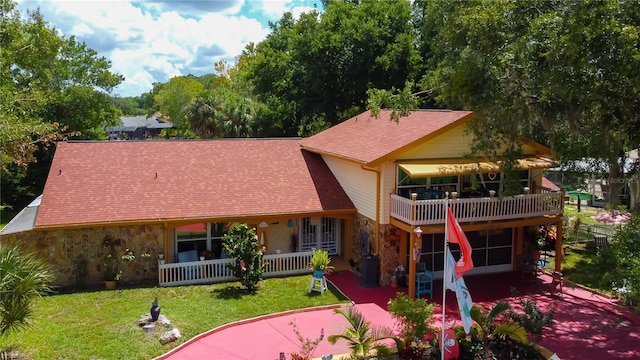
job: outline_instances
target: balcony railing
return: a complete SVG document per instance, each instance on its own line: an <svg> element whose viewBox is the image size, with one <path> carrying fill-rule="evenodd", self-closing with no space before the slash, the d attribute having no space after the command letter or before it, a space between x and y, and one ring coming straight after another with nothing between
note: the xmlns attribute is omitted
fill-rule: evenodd
<svg viewBox="0 0 640 360"><path fill-rule="evenodd" d="M463 223L505 220L563 214L563 192L545 192L545 193L521 195L506 197L467 198L453 199L421 200L412 200L393 194L391 196L391 216L397 219L414 226L444 224L446 206L450 205L458 222Z"/></svg>
<svg viewBox="0 0 640 360"><path fill-rule="evenodd" d="M160 286L173 286L195 284L204 284L233 281L236 280L231 271L226 265L232 262L232 259L218 259L214 260L210 260L176 263L169 263L159 264L159 282ZM274 277L279 276L303 274L312 272L309 266L313 251L304 252L264 255L263 260L265 263L265 270L262 277Z"/></svg>

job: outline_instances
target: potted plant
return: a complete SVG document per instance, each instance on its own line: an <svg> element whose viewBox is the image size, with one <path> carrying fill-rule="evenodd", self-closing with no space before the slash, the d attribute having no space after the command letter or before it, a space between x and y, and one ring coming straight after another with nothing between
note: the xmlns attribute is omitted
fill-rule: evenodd
<svg viewBox="0 0 640 360"><path fill-rule="evenodd" d="M103 273L106 288L111 289L115 288L116 282L120 280L122 272L119 268L119 262L116 249L121 243L121 239L115 239L110 235L105 235L103 239L103 246L106 250L106 253L104 254Z"/></svg>
<svg viewBox="0 0 640 360"><path fill-rule="evenodd" d="M330 265L331 260L327 251L322 249L314 250L311 260L310 265L314 273L313 276L317 278L322 278L326 272L333 271L334 267Z"/></svg>
<svg viewBox="0 0 640 360"><path fill-rule="evenodd" d="M103 246L106 250L106 253L104 254L103 273L106 288L111 289L115 288L116 282L120 280L123 274L123 271L121 267L123 263L128 264L132 262L136 259L134 252L127 248L122 255L118 255L118 249L122 243L121 239L115 239L110 235L106 235L103 239ZM151 256L147 253L142 253L140 258L148 258Z"/></svg>
<svg viewBox="0 0 640 360"><path fill-rule="evenodd" d="M527 233L525 237L525 252L529 254L535 260L540 259L541 251L546 246L546 240L538 226L532 226L527 229Z"/></svg>
<svg viewBox="0 0 640 360"><path fill-rule="evenodd" d="M402 287L407 287L407 279L406 270L404 266L402 265L398 265L395 270L394 275L397 281L397 284Z"/></svg>

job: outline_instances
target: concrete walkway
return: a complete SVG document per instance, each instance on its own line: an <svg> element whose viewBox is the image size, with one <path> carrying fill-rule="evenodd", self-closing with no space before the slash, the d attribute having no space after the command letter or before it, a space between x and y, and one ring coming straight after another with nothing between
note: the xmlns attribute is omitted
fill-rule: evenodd
<svg viewBox="0 0 640 360"><path fill-rule="evenodd" d="M323 328L325 336L342 333L348 324L342 315L333 313L337 306L331 307L313 308L270 315L227 325L212 330L195 338L157 359L186 360L214 359L223 360L278 360L280 352L284 352L288 360L292 352L300 352L301 344L296 335L290 322L295 321L299 332L304 338L316 339ZM393 321L388 312L377 305L369 303L354 305L365 317L377 325L393 327ZM313 356L318 357L329 354L344 354L350 352L345 341L340 341L334 345L329 344L325 339L318 344Z"/></svg>
<svg viewBox="0 0 640 360"><path fill-rule="evenodd" d="M620 306L615 300L580 287L565 287L562 294L550 294L551 277L544 273L527 283L516 273L507 273L464 277L474 302L488 309L498 302L503 301L509 302L514 308L520 309L520 299L527 297L536 303L541 310L546 311L553 308L555 312L553 327L545 330L541 345L556 352L560 359L567 360L600 359L640 359L640 316L629 308ZM323 307L276 314L226 325L212 330L193 339L157 359L194 359L213 358L221 360L267 360L278 359L281 351L290 359L291 352L300 352L300 344L289 322L295 321L302 337L315 339L323 328L326 336L342 333L347 323L342 316L334 313L334 307ZM366 288L359 285L359 278L346 270L329 277L330 282L356 304L366 320L375 324L393 328L394 322L386 308L387 302L399 292L407 292L402 288L380 287ZM350 352L345 341L340 341L334 346L323 340L313 354L316 358L326 354L344 354ZM446 300L446 321L459 320L455 295L449 291ZM436 290L431 301L437 303L433 313L438 327L441 322L442 293ZM442 281L435 281L434 289L441 289Z"/></svg>

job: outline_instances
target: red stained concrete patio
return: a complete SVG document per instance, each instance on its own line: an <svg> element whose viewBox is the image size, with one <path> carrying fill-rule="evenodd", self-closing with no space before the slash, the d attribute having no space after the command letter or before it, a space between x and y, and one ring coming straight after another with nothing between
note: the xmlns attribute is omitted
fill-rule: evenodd
<svg viewBox="0 0 640 360"><path fill-rule="evenodd" d="M523 279L519 273L498 274L464 277L474 302L487 308L500 301L505 301L520 309L519 300L525 297L531 298L544 312L553 307L555 314L553 326L545 330L541 345L554 351L562 360L601 359L640 359L640 316L606 296L600 295L579 287L565 286L562 295L550 294L551 277L543 273L536 278ZM303 337L315 339L323 327L326 335L342 333L347 321L341 316L333 313L333 308L319 308L283 313L226 325L196 337L157 359L190 359L213 358L225 360L246 359L278 359L279 353L284 352L289 359L290 352L300 352L300 344L288 322L295 321ZM393 320L387 311L386 303L398 292L406 292L405 288L377 287L362 287L357 276L347 270L330 275L328 279L334 285L329 291L340 291L355 303L366 319L377 325L393 326ZM333 346L323 339L313 356L349 353L346 342L342 341ZM459 320L455 295L449 291L446 296L446 321ZM441 322L442 282L436 280L434 298L429 300L437 303L434 313L437 325Z"/></svg>

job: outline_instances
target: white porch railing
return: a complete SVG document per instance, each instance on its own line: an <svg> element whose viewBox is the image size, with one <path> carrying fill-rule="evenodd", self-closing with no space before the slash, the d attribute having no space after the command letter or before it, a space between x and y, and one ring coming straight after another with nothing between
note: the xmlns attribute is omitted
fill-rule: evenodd
<svg viewBox="0 0 640 360"><path fill-rule="evenodd" d="M446 205L450 204L455 217L461 223L504 220L522 218L528 218L549 215L558 215L563 213L563 192L547 192L549 193L532 194L498 198L472 198L425 200L412 200L393 194L391 196L391 216L397 219L414 226L437 224L444 224Z"/></svg>
<svg viewBox="0 0 640 360"><path fill-rule="evenodd" d="M236 280L231 271L226 265L232 262L232 259L218 259L214 260L209 260L179 263L159 264L159 286L171 286L226 282ZM304 274L312 272L309 266L313 251L305 252L266 255L262 258L266 262L263 277L272 277L288 275Z"/></svg>

